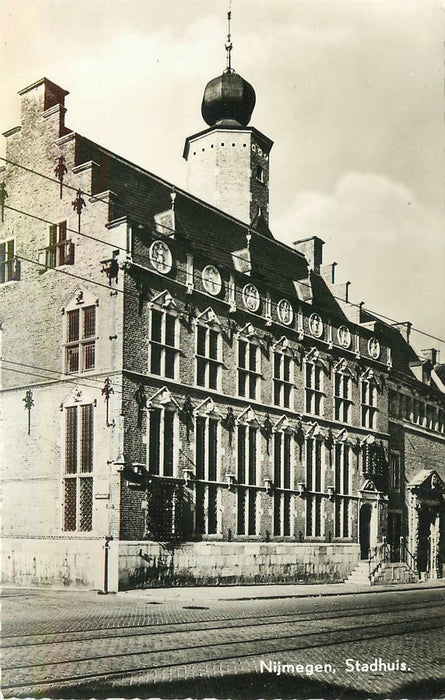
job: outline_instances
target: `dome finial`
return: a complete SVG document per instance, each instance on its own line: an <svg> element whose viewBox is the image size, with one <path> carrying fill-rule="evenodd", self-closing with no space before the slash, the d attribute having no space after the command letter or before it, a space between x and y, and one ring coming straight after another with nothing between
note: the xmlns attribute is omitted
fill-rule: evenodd
<svg viewBox="0 0 445 700"><path fill-rule="evenodd" d="M231 39L231 0L229 0L229 9L227 13L227 21L228 25L227 40L225 44L225 47L227 55L227 65L226 72L230 73L234 71L231 66L231 53L233 46Z"/></svg>

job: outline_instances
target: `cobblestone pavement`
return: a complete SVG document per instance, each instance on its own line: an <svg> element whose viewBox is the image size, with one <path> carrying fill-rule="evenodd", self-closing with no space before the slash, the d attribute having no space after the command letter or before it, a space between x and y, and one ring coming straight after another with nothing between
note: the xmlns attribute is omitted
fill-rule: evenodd
<svg viewBox="0 0 445 700"><path fill-rule="evenodd" d="M3 596L3 691L5 697L45 697L88 698L92 697L197 698L362 698L377 697L406 698L445 698L445 590L439 589L409 590L313 598L266 598L243 600L220 600L204 591L193 596L177 591L170 600L160 591L140 591L135 594L102 596L93 593L8 590Z"/></svg>

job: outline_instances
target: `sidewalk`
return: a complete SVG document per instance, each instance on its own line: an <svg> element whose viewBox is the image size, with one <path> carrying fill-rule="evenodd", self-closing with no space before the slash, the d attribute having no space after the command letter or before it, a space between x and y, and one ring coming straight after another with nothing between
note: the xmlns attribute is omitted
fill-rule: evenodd
<svg viewBox="0 0 445 700"><path fill-rule="evenodd" d="M410 591L432 589L443 589L445 594L445 578L418 583L394 585L360 586L343 583L333 584L280 584L260 585L184 587L136 589L118 592L117 597L140 598L155 602L192 602L201 603L205 601L235 601L265 599L281 599L368 594L373 593Z"/></svg>

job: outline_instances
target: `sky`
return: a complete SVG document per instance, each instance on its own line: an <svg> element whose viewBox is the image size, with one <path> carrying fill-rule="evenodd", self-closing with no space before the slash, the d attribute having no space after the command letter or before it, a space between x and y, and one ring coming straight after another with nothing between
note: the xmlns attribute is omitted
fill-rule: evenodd
<svg viewBox="0 0 445 700"><path fill-rule="evenodd" d="M257 103L250 123L274 141L270 163L270 227L275 236L287 243L316 234L324 240L324 262L337 261L337 282L351 281L350 299L435 336L445 338L444 88L443 84L445 0L232 0L232 66L255 87ZM187 165L181 156L185 138L206 127L199 111L205 84L224 70L227 0L6 0L0 1L0 64L4 71L0 84L0 127L2 132L19 124L19 90L45 76L69 91L67 126L184 189ZM412 335L417 349L441 346L436 340L417 334ZM440 359L445 363L445 342Z"/></svg>

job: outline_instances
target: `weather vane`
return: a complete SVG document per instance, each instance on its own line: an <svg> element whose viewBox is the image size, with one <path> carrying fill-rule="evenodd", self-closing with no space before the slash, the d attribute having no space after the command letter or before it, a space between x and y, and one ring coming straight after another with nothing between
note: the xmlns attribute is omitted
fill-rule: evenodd
<svg viewBox="0 0 445 700"><path fill-rule="evenodd" d="M226 71L229 73L233 71L231 64L231 53L233 46L231 39L231 0L229 0L227 16L228 29L227 36L227 40L225 44L225 48L227 53L227 67Z"/></svg>

